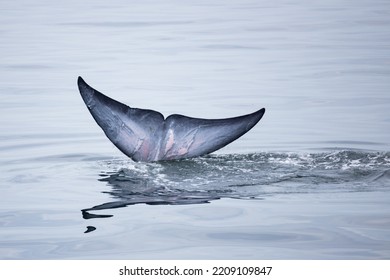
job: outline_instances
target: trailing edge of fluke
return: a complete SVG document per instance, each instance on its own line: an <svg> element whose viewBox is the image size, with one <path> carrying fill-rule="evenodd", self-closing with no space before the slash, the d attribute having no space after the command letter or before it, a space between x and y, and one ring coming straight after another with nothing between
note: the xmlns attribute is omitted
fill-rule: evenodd
<svg viewBox="0 0 390 280"><path fill-rule="evenodd" d="M79 91L85 103L96 122L116 147L133 160L145 162L167 160L174 160L200 156L211 153L225 146L243 135L256 125L265 113L264 108L250 114L226 119L199 119L176 114L171 115L166 118L160 113L156 111L145 109L132 108L109 97L92 88L79 76L78 81Z"/></svg>

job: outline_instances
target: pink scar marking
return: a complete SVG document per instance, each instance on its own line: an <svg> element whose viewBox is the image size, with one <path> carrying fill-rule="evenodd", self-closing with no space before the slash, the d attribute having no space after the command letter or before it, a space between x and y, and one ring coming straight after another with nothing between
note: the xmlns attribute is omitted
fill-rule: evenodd
<svg viewBox="0 0 390 280"><path fill-rule="evenodd" d="M178 152L179 155L183 155L187 153L188 151L188 149L183 147L179 149Z"/></svg>
<svg viewBox="0 0 390 280"><path fill-rule="evenodd" d="M172 148L174 144L174 137L173 130L171 129L169 129L168 133L168 137L165 149L165 154L168 153L169 150L172 149Z"/></svg>

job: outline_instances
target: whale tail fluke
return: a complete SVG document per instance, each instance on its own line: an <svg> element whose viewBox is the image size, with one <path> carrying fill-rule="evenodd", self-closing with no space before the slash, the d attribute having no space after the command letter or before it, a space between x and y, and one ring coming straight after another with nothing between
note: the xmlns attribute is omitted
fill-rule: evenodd
<svg viewBox="0 0 390 280"><path fill-rule="evenodd" d="M165 120L163 115L156 111L145 109L132 108L109 97L90 87L80 76L78 82L79 91L85 103L96 122L115 146L125 154L136 161L148 161L171 160L200 156L211 153L225 146L243 135L256 125L265 113L264 108L250 114L237 117L222 119L203 119L174 114L169 116Z"/></svg>

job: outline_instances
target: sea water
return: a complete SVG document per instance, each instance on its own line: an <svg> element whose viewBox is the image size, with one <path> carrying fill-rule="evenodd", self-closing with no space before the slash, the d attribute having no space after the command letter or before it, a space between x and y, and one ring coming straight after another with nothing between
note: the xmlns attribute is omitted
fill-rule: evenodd
<svg viewBox="0 0 390 280"><path fill-rule="evenodd" d="M123 1L28 1L0 1L0 259L390 259L390 1L234 1ZM132 107L158 110L166 116L176 113L198 118L225 118L251 113L265 106L266 112L260 123L244 136L216 153L204 157L169 162L135 163L114 147L91 117L78 92L76 81L79 75L96 89Z"/></svg>

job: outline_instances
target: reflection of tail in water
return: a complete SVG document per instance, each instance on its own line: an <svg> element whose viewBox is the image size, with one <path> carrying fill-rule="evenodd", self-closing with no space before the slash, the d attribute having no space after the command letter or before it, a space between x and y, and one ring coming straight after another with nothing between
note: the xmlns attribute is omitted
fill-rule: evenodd
<svg viewBox="0 0 390 280"><path fill-rule="evenodd" d="M120 200L117 201L104 203L93 207L81 210L84 219L105 218L113 217L113 215L90 213L93 211L114 209L117 208L126 207L129 205L141 204L154 205L175 205L196 204L209 203L210 201L219 199L223 196L216 193L212 193L194 192L196 191L189 192L177 190L170 190L162 188L150 189L145 189L145 193L142 193L138 185L138 187L136 192L131 191L134 181L130 177L126 184L126 181L122 178L121 171L117 174L113 174L108 177L109 184L114 189L110 192L105 192ZM92 226L88 226L86 231L83 233L88 233L95 230L96 228ZM117 185L115 182L118 176L120 178ZM105 181L105 179L101 179L101 181Z"/></svg>
<svg viewBox="0 0 390 280"><path fill-rule="evenodd" d="M225 196L229 191L220 192L218 191L189 191L177 189L170 189L170 187L153 185L153 179L129 177L129 172L121 169L119 172L112 174L105 178L98 180L107 182L112 187L111 191L105 193L109 194L114 198L120 200L105 203L89 208L81 210L84 219L103 218L108 218L114 215L96 214L90 212L94 211L112 209L124 207L137 204L158 205L177 205L196 204L209 203L210 201L219 199Z"/></svg>
<svg viewBox="0 0 390 280"><path fill-rule="evenodd" d="M161 171L159 167L153 166L154 167L143 169L127 169L123 168L116 172L108 174L99 180L107 183L112 189L109 191L105 192L118 201L109 202L81 210L84 219L107 218L113 217L113 215L105 214L97 214L92 212L103 210L107 210L124 207L131 205L141 204L154 205L180 205L210 203L210 201L219 199L222 197L227 197L230 192L229 190L210 190L206 191L201 189L200 190L188 189L183 184L183 189L175 188L176 184L169 184L169 182L153 175L156 171L156 168ZM89 226L85 233L89 233L97 228L91 229ZM176 181L175 183L184 183Z"/></svg>
<svg viewBox="0 0 390 280"><path fill-rule="evenodd" d="M390 153L373 153L350 151L341 151L328 153L308 154L276 153L265 153L241 155L224 155L155 163L135 163L128 160L106 161L102 162L107 171L101 175L99 181L105 182L112 188L105 193L110 195L110 201L106 203L82 210L83 219L108 218L114 215L91 213L96 211L112 209L138 204L157 205L176 205L208 203L223 198L246 199L261 199L276 195L286 195L294 193L369 191L386 187L390 176Z"/></svg>
<svg viewBox="0 0 390 280"><path fill-rule="evenodd" d="M112 209L124 207L131 205L139 204L156 205L181 205L196 204L209 203L210 201L219 199L222 197L209 197L205 198L192 196L194 197L177 197L171 196L173 197L150 198L144 197L146 198L142 198L126 199L121 201L105 203L100 205L95 206L90 208L82 209L82 215L84 219L104 218L108 218L113 217L113 215L99 214L94 214L89 212L94 211Z"/></svg>

